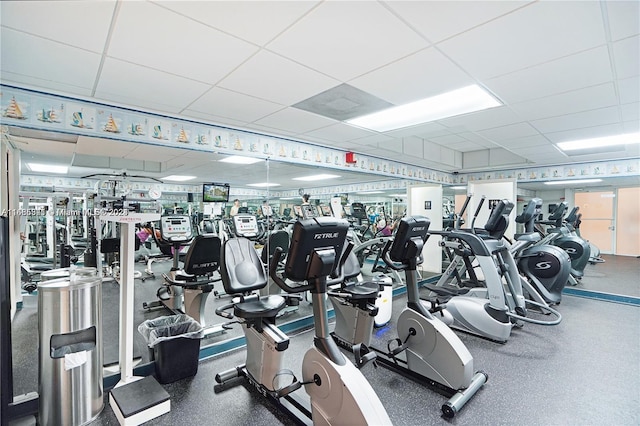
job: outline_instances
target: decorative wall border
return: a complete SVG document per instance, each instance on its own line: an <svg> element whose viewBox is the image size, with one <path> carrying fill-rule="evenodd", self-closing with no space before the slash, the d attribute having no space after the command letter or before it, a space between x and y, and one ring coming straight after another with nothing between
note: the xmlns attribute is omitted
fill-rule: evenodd
<svg viewBox="0 0 640 426"><path fill-rule="evenodd" d="M469 182L500 179L511 179L515 178L518 182L528 182L562 180L593 178L604 178L626 176L640 176L640 158L634 158L632 159L616 160L586 163L581 163L557 166L545 166L504 170L492 172L468 173L461 174L454 176L453 183L460 184L465 184Z"/></svg>

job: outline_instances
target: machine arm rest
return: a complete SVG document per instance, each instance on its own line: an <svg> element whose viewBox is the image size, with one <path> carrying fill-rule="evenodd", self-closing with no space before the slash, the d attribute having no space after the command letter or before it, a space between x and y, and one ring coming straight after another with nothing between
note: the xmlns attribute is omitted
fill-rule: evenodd
<svg viewBox="0 0 640 426"><path fill-rule="evenodd" d="M229 319L233 319L235 315L233 315L228 312L227 311L232 308L233 308L235 304L233 303L229 303L216 308L215 313L220 316Z"/></svg>

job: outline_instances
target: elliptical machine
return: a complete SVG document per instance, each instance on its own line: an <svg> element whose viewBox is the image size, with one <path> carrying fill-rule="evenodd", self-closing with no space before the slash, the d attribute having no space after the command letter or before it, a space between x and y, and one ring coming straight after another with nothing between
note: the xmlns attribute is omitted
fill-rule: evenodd
<svg viewBox="0 0 640 426"><path fill-rule="evenodd" d="M524 298L523 287L531 294L537 294L528 281L521 278L507 242L503 237L509 222L509 215L513 208L513 203L505 199L500 201L495 205L489 218L482 231L473 229L468 230L432 231L433 235L440 235L444 237L440 244L444 249L456 251L456 257L445 271L436 285L427 284L424 286L438 296L432 302L439 305L442 320L454 328L499 342L507 342L513 326L526 322L547 326L556 325L561 322L562 315L536 296L532 300ZM448 285L452 278L460 279L455 267L461 257L465 259L465 265L471 265L470 257L475 258L484 276L484 281L477 280L472 267L467 267L467 272L473 275L473 280L465 284L464 288ZM547 321L527 317L527 304L533 305L544 313L552 314L555 319ZM479 204L477 211L481 208L484 198Z"/></svg>
<svg viewBox="0 0 640 426"><path fill-rule="evenodd" d="M591 250L587 241L575 235L570 234L574 231L568 228L564 218L567 211L568 207L566 202L560 202L550 216L548 221L536 221L537 231L544 237L536 244L540 245L547 244L552 244L558 246L568 253L571 259L570 284L576 286L578 280L582 279L585 268L589 262ZM545 230L541 225L550 225L554 227ZM578 208L574 208L569 216L574 216Z"/></svg>
<svg viewBox="0 0 640 426"><path fill-rule="evenodd" d="M401 219L395 237L384 246L382 257L390 268L406 272L407 304L399 316L397 323L398 337L389 341L386 351L371 347L382 365L434 389L451 398L441 407L444 417L452 418L484 384L489 377L483 372L474 372L473 357L458 336L437 317L438 307L432 312L424 306L420 299L417 281L417 266L422 260L421 254L424 243L428 237L429 219L420 215ZM373 328L374 302L378 295L379 283L372 282L346 286L329 293L336 312L336 326L332 335L339 345L355 352L361 351L356 345L368 346ZM351 263L352 268L358 266L357 260ZM362 352L368 352L366 347Z"/></svg>
<svg viewBox="0 0 640 426"><path fill-rule="evenodd" d="M281 251L276 249L269 271L271 278L284 290L290 293L310 291L312 295L315 332L314 346L305 353L302 366L302 382L298 381L291 371L283 369L283 356L289 344L288 337L274 325L276 316L286 303L280 295L260 296L251 293L267 285L267 277L264 268L252 244L244 238L231 239L225 242L223 250L223 283L228 294L238 295L237 301L218 308L215 312L226 318L236 317L243 327L247 343L247 356L245 364L217 374L215 391L220 391L231 385L236 377L244 377L259 391L300 422L308 424L311 419L315 425L346 424L369 425L387 425L391 422L381 402L360 371L346 359L328 333L328 319L325 297L328 284L339 282L343 278L328 279L338 268L338 263L344 261L343 251L348 225L347 221L326 217L299 220L295 224L283 276L276 273ZM293 392L304 385L311 401L303 400ZM292 378L290 385L280 386L277 382L288 376ZM233 308L233 315L228 311Z"/></svg>
<svg viewBox="0 0 640 426"><path fill-rule="evenodd" d="M529 292L529 296L535 299L538 295L542 298L537 302L545 302L551 304L559 304L562 296L562 291L567 283L570 275L571 263L570 257L567 252L554 245L536 245L541 239L540 235L534 231L534 223L541 211L543 203L541 198L532 198L524 208L522 213L515 218L516 222L524 225L524 233L514 235L515 242L511 246L510 250L521 272L531 285L535 287L536 292Z"/></svg>

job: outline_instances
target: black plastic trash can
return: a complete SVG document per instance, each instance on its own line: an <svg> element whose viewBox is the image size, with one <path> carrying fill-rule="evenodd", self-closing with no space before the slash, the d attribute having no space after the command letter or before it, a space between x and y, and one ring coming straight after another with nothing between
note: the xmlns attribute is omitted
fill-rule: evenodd
<svg viewBox="0 0 640 426"><path fill-rule="evenodd" d="M137 329L146 340L149 349L151 360L155 361L155 377L161 383L165 384L196 375L198 369L200 342L203 335L203 327L196 321L187 315L180 315L166 316L144 321Z"/></svg>

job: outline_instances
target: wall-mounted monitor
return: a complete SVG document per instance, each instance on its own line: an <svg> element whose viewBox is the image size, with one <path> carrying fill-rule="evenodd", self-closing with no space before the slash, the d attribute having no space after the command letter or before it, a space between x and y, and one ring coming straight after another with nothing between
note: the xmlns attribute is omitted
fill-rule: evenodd
<svg viewBox="0 0 640 426"><path fill-rule="evenodd" d="M203 202L228 202L229 199L230 185L226 183L204 183L203 186Z"/></svg>

